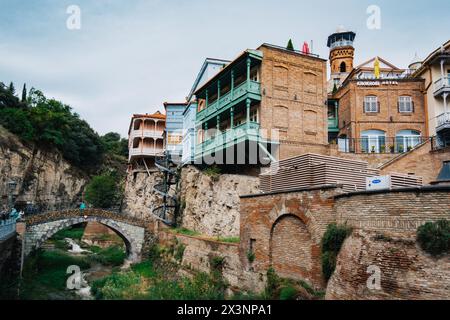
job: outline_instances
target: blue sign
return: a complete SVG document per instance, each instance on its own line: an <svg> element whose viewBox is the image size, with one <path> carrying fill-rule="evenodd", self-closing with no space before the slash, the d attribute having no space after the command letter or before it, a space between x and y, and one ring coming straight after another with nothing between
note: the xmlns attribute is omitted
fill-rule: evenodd
<svg viewBox="0 0 450 320"><path fill-rule="evenodd" d="M379 184L383 181L379 180L373 180L372 183L375 184Z"/></svg>

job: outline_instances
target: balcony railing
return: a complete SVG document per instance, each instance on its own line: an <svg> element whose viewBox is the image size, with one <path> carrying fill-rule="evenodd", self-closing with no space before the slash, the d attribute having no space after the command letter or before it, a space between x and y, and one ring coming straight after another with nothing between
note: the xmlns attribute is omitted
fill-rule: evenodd
<svg viewBox="0 0 450 320"><path fill-rule="evenodd" d="M348 153L375 154L402 154L410 151L419 145L431 139L427 137L405 136L401 136L397 137L384 137L352 138L338 138L338 151Z"/></svg>
<svg viewBox="0 0 450 320"><path fill-rule="evenodd" d="M441 127L445 125L450 125L450 112L449 112L441 114L437 118L437 128Z"/></svg>
<svg viewBox="0 0 450 320"><path fill-rule="evenodd" d="M16 219L7 219L9 220L1 221L0 222L0 240L5 240L7 239L16 232Z"/></svg>
<svg viewBox="0 0 450 320"><path fill-rule="evenodd" d="M353 46L353 41L345 40L341 40L343 41L339 41L332 43L330 47L331 49L339 47L349 46Z"/></svg>
<svg viewBox="0 0 450 320"><path fill-rule="evenodd" d="M230 91L224 95L220 97L220 99L213 102L209 104L207 108L197 113L197 121L201 121L205 118L222 110L232 106L232 103L239 99L248 93L252 93L256 95L261 95L260 88L260 83L256 81L249 80L249 84L246 80L241 84L232 90L233 92Z"/></svg>
<svg viewBox="0 0 450 320"><path fill-rule="evenodd" d="M133 148L135 149L130 149L129 153L130 157L133 156L155 156L162 153L164 149L160 148Z"/></svg>
<svg viewBox="0 0 450 320"><path fill-rule="evenodd" d="M162 139L163 137L163 131L147 130L133 130L130 134L130 138L133 139L137 137L145 137L157 139Z"/></svg>
<svg viewBox="0 0 450 320"><path fill-rule="evenodd" d="M250 122L249 126L245 123L228 130L217 133L214 137L209 138L205 141L197 145L196 150L196 156L201 156L202 154L206 154L220 150L225 148L235 143L239 143L248 139L253 140L260 139L259 132L260 125L254 122Z"/></svg>
<svg viewBox="0 0 450 320"><path fill-rule="evenodd" d="M338 119L336 118L328 118L328 128L338 128Z"/></svg>
<svg viewBox="0 0 450 320"><path fill-rule="evenodd" d="M435 95L439 95L445 93L450 93L450 77L445 77L438 79L434 84L434 93Z"/></svg>

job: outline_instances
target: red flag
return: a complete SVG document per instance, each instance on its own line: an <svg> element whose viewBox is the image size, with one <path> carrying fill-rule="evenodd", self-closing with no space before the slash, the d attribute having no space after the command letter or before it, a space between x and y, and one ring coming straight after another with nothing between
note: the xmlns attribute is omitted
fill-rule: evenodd
<svg viewBox="0 0 450 320"><path fill-rule="evenodd" d="M302 52L306 54L310 54L310 51L308 43L305 41L303 45L303 47Z"/></svg>

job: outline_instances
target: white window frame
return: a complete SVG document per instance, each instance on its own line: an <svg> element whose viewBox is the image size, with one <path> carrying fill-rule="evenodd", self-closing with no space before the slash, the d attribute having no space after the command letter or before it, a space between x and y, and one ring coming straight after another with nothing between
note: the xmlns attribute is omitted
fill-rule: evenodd
<svg viewBox="0 0 450 320"><path fill-rule="evenodd" d="M376 96L365 96L364 99L364 112L367 113L378 113L379 111L378 101L378 97Z"/></svg>
<svg viewBox="0 0 450 320"><path fill-rule="evenodd" d="M412 97L410 96L400 96L398 101L399 105L399 112L402 113L412 113L413 111L413 104Z"/></svg>

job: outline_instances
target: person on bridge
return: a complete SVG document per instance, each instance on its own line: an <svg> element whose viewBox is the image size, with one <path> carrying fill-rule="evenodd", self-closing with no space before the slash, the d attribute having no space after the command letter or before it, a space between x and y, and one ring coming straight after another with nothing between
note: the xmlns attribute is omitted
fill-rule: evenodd
<svg viewBox="0 0 450 320"><path fill-rule="evenodd" d="M86 204L83 202L81 202L80 207L80 213L83 214L83 213L86 208Z"/></svg>

